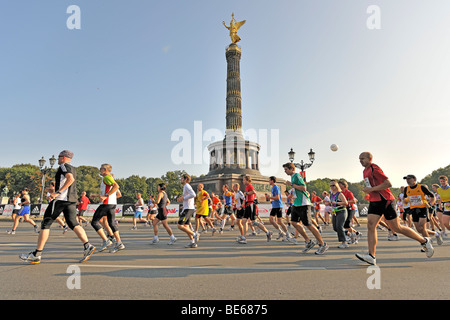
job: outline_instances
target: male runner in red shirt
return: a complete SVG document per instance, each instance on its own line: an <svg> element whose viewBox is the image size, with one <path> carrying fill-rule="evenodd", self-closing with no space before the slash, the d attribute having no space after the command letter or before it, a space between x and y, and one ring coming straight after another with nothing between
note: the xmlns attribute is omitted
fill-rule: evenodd
<svg viewBox="0 0 450 320"><path fill-rule="evenodd" d="M412 229L401 225L395 209L395 198L389 189L392 185L389 180L380 167L372 162L373 157L371 153L367 152L362 152L359 157L361 165L365 168L363 172L365 187L363 191L369 195L369 203L367 223L368 229L368 240L369 254L356 254L357 258L372 265L376 265L376 260L375 256L377 240L377 232L376 228L383 214L390 229L395 233L399 233L404 235L421 243L429 259L434 253L430 238L423 237Z"/></svg>

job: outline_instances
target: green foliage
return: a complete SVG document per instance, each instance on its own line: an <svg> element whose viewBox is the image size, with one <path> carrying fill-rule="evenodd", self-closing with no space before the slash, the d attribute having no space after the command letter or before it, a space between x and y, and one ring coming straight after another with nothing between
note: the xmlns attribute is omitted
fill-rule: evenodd
<svg viewBox="0 0 450 320"><path fill-rule="evenodd" d="M32 201L37 202L41 194L42 189L41 185L42 181L42 175L38 166L33 165L29 164L20 164L12 166L11 168L0 168L0 187L2 190L5 186L9 188L8 197L12 198L15 194L20 193L26 188L30 189L29 193ZM46 182L48 183L50 178L47 177ZM45 191L44 196L45 198Z"/></svg>
<svg viewBox="0 0 450 320"><path fill-rule="evenodd" d="M86 192L87 196L94 194L100 194L100 185L102 178L99 173L101 173L97 167L87 166L77 166L77 177L76 184L79 197L82 191Z"/></svg>
<svg viewBox="0 0 450 320"><path fill-rule="evenodd" d="M449 165L444 168L440 168L436 170L435 170L430 174L424 177L420 182L420 184L425 184L429 187L430 191L431 189L432 184L439 184L439 176L443 175L448 177L449 179L450 177L450 165Z"/></svg>

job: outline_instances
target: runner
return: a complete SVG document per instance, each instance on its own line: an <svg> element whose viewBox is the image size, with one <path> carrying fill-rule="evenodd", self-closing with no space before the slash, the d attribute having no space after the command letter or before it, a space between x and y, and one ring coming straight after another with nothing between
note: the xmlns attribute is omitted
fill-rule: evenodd
<svg viewBox="0 0 450 320"><path fill-rule="evenodd" d="M403 212L402 219L405 225L411 228L413 223L412 222L411 215L411 211L409 201L409 199L405 199L404 196L404 191L405 187L403 186L400 187L400 192L399 196L401 199L403 203Z"/></svg>
<svg viewBox="0 0 450 320"><path fill-rule="evenodd" d="M30 205L31 203L29 193L29 189L25 188L22 192L22 197L20 200L20 193L14 201L15 208L19 208L17 212L12 214L13 221L13 225L12 229L7 231L6 234L14 235L17 228L19 224L21 218L23 217L24 221L29 223L33 226L36 233L39 233L39 228L36 224L30 217Z"/></svg>
<svg viewBox="0 0 450 320"><path fill-rule="evenodd" d="M154 195L150 195L149 197L148 204L148 211L146 219L147 219L147 224L151 225L154 223L152 223L155 217L158 212L158 207L156 203L155 204L155 199Z"/></svg>
<svg viewBox="0 0 450 320"><path fill-rule="evenodd" d="M347 234L350 239L350 244L356 244L361 237L361 233L353 228L352 223L355 212L356 204L357 200L354 196L352 192L348 188L348 184L345 180L341 180L337 181L340 188L348 203L347 210L347 218L344 225Z"/></svg>
<svg viewBox="0 0 450 320"><path fill-rule="evenodd" d="M450 230L450 186L448 182L448 177L443 175L439 176L440 186L437 190L437 192L440 197L441 207L440 205L442 212L441 227L443 230L443 232L445 232L445 228L449 230Z"/></svg>
<svg viewBox="0 0 450 320"><path fill-rule="evenodd" d="M428 213L430 217L430 226L432 231L436 231L435 230L436 227L443 238L444 234L440 225L439 222L437 215L437 208L440 202L441 198L437 193L437 188L439 188L439 185L433 184L432 183L431 188L433 191L434 197L436 200L433 206L432 206L428 209Z"/></svg>
<svg viewBox="0 0 450 320"><path fill-rule="evenodd" d="M100 199L102 203L95 211L92 219L91 224L95 231L96 231L103 241L102 247L98 250L101 252L105 250L114 243L106 236L106 235L100 222L101 219L106 216L109 227L107 228L110 237L114 236L116 243L110 252L114 253L125 248L121 240L117 224L115 218L115 212L117 201L117 191L119 190L119 186L111 174L112 166L109 164L102 164L100 168L100 174L103 178L100 187Z"/></svg>
<svg viewBox="0 0 450 320"><path fill-rule="evenodd" d="M83 217L83 216L87 209L88 204L90 204L90 201L88 197L86 197L86 192L83 191L79 200L78 201L78 213L77 218L79 223L83 222L83 223L87 224L87 219Z"/></svg>
<svg viewBox="0 0 450 320"><path fill-rule="evenodd" d="M424 185L418 184L415 175L408 175L403 178L407 181L408 186L404 190L404 197L409 199L411 211L412 220L414 224L416 230L425 237L429 237L430 234L435 235L438 245L442 245L442 238L439 232L432 231L427 229L426 225L429 221L428 208L435 204L436 200L433 193L429 191L428 187ZM430 202L427 201L427 195L430 199Z"/></svg>
<svg viewBox="0 0 450 320"><path fill-rule="evenodd" d="M146 219L142 217L144 208L144 201L141 195L141 193L137 193L136 198L137 196L137 200L135 204L135 209L136 209L135 213L133 217L133 225L132 230L136 230L137 229L137 225L136 224L138 218L140 222L145 222L143 223L147 224L147 220Z"/></svg>
<svg viewBox="0 0 450 320"><path fill-rule="evenodd" d="M440 186L439 184L432 184L432 189L434 193L436 199L434 211L434 222L435 226L439 229L440 232L443 237L447 237L446 229L442 224L442 217L443 213L442 204L440 197L440 196L437 192Z"/></svg>
<svg viewBox="0 0 450 320"><path fill-rule="evenodd" d="M78 223L76 216L77 215L76 208L77 197L76 188L76 169L70 163L73 157L73 153L67 150L63 150L58 157L59 168L57 170L55 180L55 185L56 191L50 195L53 199L45 211L41 226L41 230L38 237L37 246L35 250L27 254L21 254L19 259L32 263L41 263L41 255L49 236L51 225L62 211L68 225L75 233L83 244L84 248L84 253L83 257L80 261L80 263L88 260L96 248L90 244L87 236L84 230Z"/></svg>
<svg viewBox="0 0 450 320"><path fill-rule="evenodd" d="M345 223L347 219L348 212L347 211L348 202L339 185L336 180L330 180L330 188L331 192L330 194L330 198L332 209L332 220L333 230L337 232L338 236L338 241L340 241L338 248L348 248L345 231Z"/></svg>
<svg viewBox="0 0 450 320"><path fill-rule="evenodd" d="M183 210L180 214L180 217L178 223L178 229L179 229L187 234L190 240L189 244L184 247L189 248L196 248L199 237L199 233L194 233L189 226L191 218L195 211L195 199L196 195L194 191L190 185L191 177L187 174L183 174L180 179L183 186L183 192L182 196L178 197L177 202L183 202Z"/></svg>
<svg viewBox="0 0 450 320"><path fill-rule="evenodd" d="M235 218L235 216L233 212L233 207L232 205L234 193L228 190L230 189L226 183L222 188L223 192L223 196L224 202L223 212L220 223L220 233L222 233L228 219L231 219L231 225L234 226Z"/></svg>
<svg viewBox="0 0 450 320"><path fill-rule="evenodd" d="M265 194L267 201L271 201L272 207L270 212L269 221L276 230L278 230L278 234L277 240L283 238L283 242L284 241L296 242L295 238L292 237L282 219L283 207L281 196L281 192L279 187L276 183L276 177L272 175L269 179L269 183L272 187L271 194Z"/></svg>
<svg viewBox="0 0 450 320"><path fill-rule="evenodd" d="M237 224L240 232L240 236L235 240L239 243L244 244L246 243L246 239L244 235L244 226L242 220L244 216L244 205L245 197L244 193L240 190L240 185L236 182L232 187L234 192L234 196L236 204L236 218Z"/></svg>
<svg viewBox="0 0 450 320"><path fill-rule="evenodd" d="M295 196L295 190L292 188L288 190L285 190L286 201L285 203L287 207L285 217L287 224L287 228L291 235L294 235L294 233L290 231L292 227L290 221L290 217L292 210L294 200ZM297 234L295 237L295 238L298 236L298 233L295 229L295 231Z"/></svg>
<svg viewBox="0 0 450 320"><path fill-rule="evenodd" d="M311 201L313 205L313 214L317 225L319 225L319 218L321 219L324 225L326 224L324 218L321 216L320 211L321 207L320 204L324 201L318 196L316 191L312 191L311 194Z"/></svg>
<svg viewBox="0 0 450 320"><path fill-rule="evenodd" d="M247 175L243 177L243 182L246 187L244 194L245 195L244 212L244 216L242 220L243 228L243 240L246 240L247 224L248 219L253 227L259 227L262 231L266 233L267 241L271 240L273 232L267 230L265 226L261 223L256 221L256 206L254 202L256 194L256 192L251 182L251 177ZM247 243L241 241L242 244Z"/></svg>
<svg viewBox="0 0 450 320"><path fill-rule="evenodd" d="M376 257L375 257L377 241L377 226L383 216L384 216L390 228L393 232L402 234L419 242L425 250L428 258L432 257L434 251L430 238L425 238L410 228L401 225L397 216L395 208L395 199L389 188L392 186L388 178L383 172L379 166L373 163L373 158L371 153L367 152L362 152L359 157L360 162L364 169L363 174L365 186L363 190L366 194L369 194L369 203L367 223L368 229L368 244L369 250L368 254L356 254L357 258L371 265L376 265Z"/></svg>
<svg viewBox="0 0 450 320"><path fill-rule="evenodd" d="M221 210L222 212L222 204L218 196L213 193L215 192L211 192L209 201L207 202L210 204L209 209L210 209L209 214L210 219L212 219L212 221L217 221L219 225L222 225L222 220L223 220L220 214Z"/></svg>
<svg viewBox="0 0 450 320"><path fill-rule="evenodd" d="M170 204L170 201L165 191L167 186L163 183L159 183L158 186L158 197L156 201L157 204L158 212L153 221L154 237L151 243L155 244L159 242L158 233L158 223L161 222L163 226L169 235L170 239L167 245L171 245L175 243L177 239L175 237L169 225L167 220L167 216L168 212L166 206Z"/></svg>
<svg viewBox="0 0 450 320"><path fill-rule="evenodd" d="M195 220L196 222L195 231L198 235L198 230L203 218L207 224L212 228L212 232L213 236L216 231L216 230L211 220L208 215L209 215L209 206L208 199L210 199L210 197L208 193L203 189L204 185L200 183L197 187L198 193L197 191L196 200L196 211Z"/></svg>
<svg viewBox="0 0 450 320"><path fill-rule="evenodd" d="M314 247L315 243L308 237L301 223L311 231L318 242L319 247L315 254L323 254L328 249L328 245L324 242L318 229L312 224L311 211L311 203L307 192L307 188L305 183L301 176L297 173L295 173L295 168L294 164L289 162L283 165L284 170L287 175L291 176L291 181L286 181L286 185L291 186L295 189L295 197L293 209L291 215L291 222L294 227L302 236L306 240L306 245L303 251L305 253Z"/></svg>
<svg viewBox="0 0 450 320"><path fill-rule="evenodd" d="M325 205L324 214L325 224L328 225L330 224L330 215L332 210L331 205L329 194L327 191L323 191L322 193L323 199L323 204Z"/></svg>

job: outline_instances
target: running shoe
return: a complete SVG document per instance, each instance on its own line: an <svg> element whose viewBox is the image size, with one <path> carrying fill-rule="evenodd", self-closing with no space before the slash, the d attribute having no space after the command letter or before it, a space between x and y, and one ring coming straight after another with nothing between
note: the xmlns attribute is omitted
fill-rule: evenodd
<svg viewBox="0 0 450 320"><path fill-rule="evenodd" d="M65 234L68 230L70 228L66 225L64 225L63 230L63 234Z"/></svg>
<svg viewBox="0 0 450 320"><path fill-rule="evenodd" d="M15 235L15 230L7 230L6 233L11 235Z"/></svg>
<svg viewBox="0 0 450 320"><path fill-rule="evenodd" d="M434 249L431 243L431 239L429 237L425 237L426 241L422 246L425 250L426 251L426 255L429 259L430 258L432 257L434 253Z"/></svg>
<svg viewBox="0 0 450 320"><path fill-rule="evenodd" d="M194 242L193 242L189 243L189 244L184 247L186 248L196 248L198 245Z"/></svg>
<svg viewBox="0 0 450 320"><path fill-rule="evenodd" d="M328 247L327 243L322 244L324 245L319 245L319 247L317 251L314 253L317 255L321 255L323 254L328 250L329 246Z"/></svg>
<svg viewBox="0 0 450 320"><path fill-rule="evenodd" d="M155 244L159 242L159 239L156 237L155 236L151 242L151 244Z"/></svg>
<svg viewBox="0 0 450 320"><path fill-rule="evenodd" d="M315 242L311 240L310 241L305 243L305 248L301 251L304 253L308 252L311 249L315 246Z"/></svg>
<svg viewBox="0 0 450 320"><path fill-rule="evenodd" d="M271 241L273 233L272 231L268 231L267 235L266 233L267 241L267 242Z"/></svg>
<svg viewBox="0 0 450 320"><path fill-rule="evenodd" d="M99 250L99 252L103 252L105 250L110 246L112 245L112 241L109 240L109 239L105 239L107 240L104 240L102 246Z"/></svg>
<svg viewBox="0 0 450 320"><path fill-rule="evenodd" d="M347 242L343 242L339 244L337 248L343 249L344 248L348 248L349 246Z"/></svg>
<svg viewBox="0 0 450 320"><path fill-rule="evenodd" d="M292 237L287 237L283 240L286 241L296 244L298 243L296 238Z"/></svg>
<svg viewBox="0 0 450 320"><path fill-rule="evenodd" d="M84 254L82 259L80 259L80 263L84 262L90 259L91 255L95 252L96 248L96 247L90 244L88 248L84 249L83 255Z"/></svg>
<svg viewBox="0 0 450 320"><path fill-rule="evenodd" d="M27 254L20 254L19 257L22 261L31 262L29 263L37 264L41 262L41 256L35 256L33 252L31 252Z"/></svg>
<svg viewBox="0 0 450 320"><path fill-rule="evenodd" d="M195 244L197 244L200 236L201 235L197 232L195 232L193 236Z"/></svg>
<svg viewBox="0 0 450 320"><path fill-rule="evenodd" d="M443 241L441 233L437 231L436 233L435 231L435 235L436 239L438 245L442 245L443 243Z"/></svg>
<svg viewBox="0 0 450 320"><path fill-rule="evenodd" d="M169 245L173 245L177 240L178 239L174 237L172 238L171 238L167 244Z"/></svg>
<svg viewBox="0 0 450 320"><path fill-rule="evenodd" d="M110 253L116 253L117 251L125 249L125 245L124 247L123 243L119 242L121 243L116 243L116 244L110 251Z"/></svg>
<svg viewBox="0 0 450 320"><path fill-rule="evenodd" d="M241 237L238 241L239 244L247 244L247 241L245 237Z"/></svg>
<svg viewBox="0 0 450 320"><path fill-rule="evenodd" d="M39 233L40 231L40 229L38 225L35 225L34 227L34 231L35 233Z"/></svg>
<svg viewBox="0 0 450 320"><path fill-rule="evenodd" d="M369 254L364 254L356 253L355 255L358 259L367 263L371 265L376 265L376 259Z"/></svg>

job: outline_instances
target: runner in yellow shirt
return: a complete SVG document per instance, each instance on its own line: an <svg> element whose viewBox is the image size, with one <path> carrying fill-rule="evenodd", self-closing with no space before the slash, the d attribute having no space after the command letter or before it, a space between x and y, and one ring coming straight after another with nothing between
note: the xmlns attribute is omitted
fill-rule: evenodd
<svg viewBox="0 0 450 320"><path fill-rule="evenodd" d="M441 207L443 211L442 218L442 224L441 226L444 232L446 227L449 231L450 229L450 186L448 182L448 177L443 175L439 177L440 185L441 186L437 189L437 193L438 193L440 197Z"/></svg>
<svg viewBox="0 0 450 320"><path fill-rule="evenodd" d="M208 200L210 197L208 193L203 189L205 185L201 184L200 183L197 187L198 193L197 191L196 200L196 214L195 218L196 222L195 231L198 235L198 231L200 223L200 219L203 218L212 229L213 234L214 234L216 230L211 220L208 216L209 212Z"/></svg>

